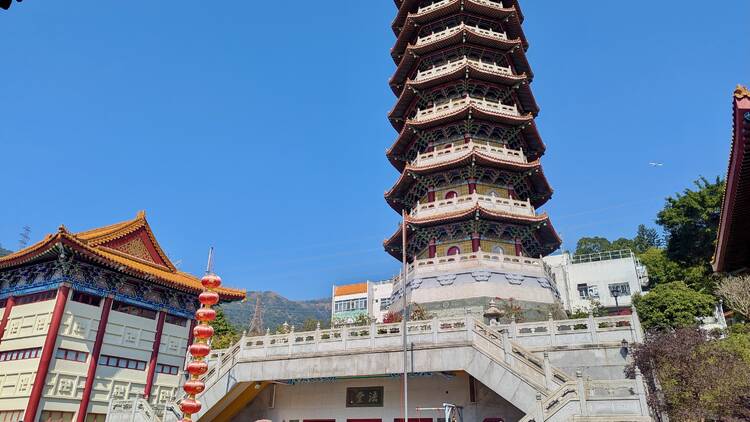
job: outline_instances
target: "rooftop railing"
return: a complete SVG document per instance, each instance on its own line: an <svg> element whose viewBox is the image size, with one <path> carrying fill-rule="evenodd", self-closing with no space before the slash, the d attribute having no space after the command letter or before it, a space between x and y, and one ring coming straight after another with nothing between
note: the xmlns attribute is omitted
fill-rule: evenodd
<svg viewBox="0 0 750 422"><path fill-rule="evenodd" d="M419 121L432 119L446 115L449 115L455 111L466 107L471 106L492 112L514 116L521 116L516 105L508 105L484 99L479 99L468 96L453 99L426 109L418 109L416 115L413 120L419 122Z"/></svg>
<svg viewBox="0 0 750 422"><path fill-rule="evenodd" d="M476 205L480 205L486 208L515 215L530 216L535 216L535 211L528 198L526 201L503 198L498 196L482 195L475 193L467 195L424 203L418 203L411 213L412 217L424 217L449 212L454 212L469 209Z"/></svg>
<svg viewBox="0 0 750 422"><path fill-rule="evenodd" d="M420 47L427 44L448 38L457 33L466 30L478 34L500 40L507 40L508 38L506 32L499 32L462 23L461 24L417 38L415 46Z"/></svg>
<svg viewBox="0 0 750 422"><path fill-rule="evenodd" d="M461 143L455 144L449 147L437 149L433 151L423 153L417 156L411 164L417 166L425 165L443 161L448 161L468 152L474 150L487 154L501 160L525 164L528 161L522 150L514 150L501 146L497 146L473 140L463 144L464 140L460 140Z"/></svg>
<svg viewBox="0 0 750 422"><path fill-rule="evenodd" d="M611 260L620 259L625 259L630 258L635 256L632 251L628 249L622 249L624 250L607 251L595 253L579 255L574 255L571 259L573 264L594 262Z"/></svg>

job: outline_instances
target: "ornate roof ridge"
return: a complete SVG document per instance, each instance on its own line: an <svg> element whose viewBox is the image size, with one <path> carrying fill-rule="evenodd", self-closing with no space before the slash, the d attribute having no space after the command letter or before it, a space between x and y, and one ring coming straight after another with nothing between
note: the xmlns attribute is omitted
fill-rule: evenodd
<svg viewBox="0 0 750 422"><path fill-rule="evenodd" d="M734 97L738 99L749 98L750 98L750 91L747 87L740 84L738 84L734 92Z"/></svg>

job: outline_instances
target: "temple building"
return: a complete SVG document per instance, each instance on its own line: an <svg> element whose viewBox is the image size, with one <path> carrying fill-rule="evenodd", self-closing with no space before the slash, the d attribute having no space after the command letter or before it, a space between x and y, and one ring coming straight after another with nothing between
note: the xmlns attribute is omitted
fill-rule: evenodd
<svg viewBox="0 0 750 422"><path fill-rule="evenodd" d="M388 117L399 135L387 152L388 159L402 175L384 197L395 211L406 214L409 300L441 315L460 314L467 310L480 315L490 299L507 301L511 298L526 311L526 318L543 319L561 298L549 270L541 258L559 248L561 241L546 214L536 211L552 197L552 190L543 173L540 160L546 150L534 121L539 109L530 87L533 73L526 57L528 43L521 25L523 17L516 1L462 1L403 1L393 26L397 39L391 53L398 68L389 83L398 98ZM386 250L398 259L402 259L402 234L400 229L384 242ZM405 288L400 282L394 289L394 305L397 310Z"/></svg>
<svg viewBox="0 0 750 422"><path fill-rule="evenodd" d="M723 200L718 236L713 262L713 267L716 272L725 273L747 273L750 269L750 155L747 151L750 147L750 90L743 86L738 86L734 92L732 106L733 136L727 173L726 188Z"/></svg>
<svg viewBox="0 0 750 422"><path fill-rule="evenodd" d="M156 408L171 405L176 397L187 346L190 341L193 315L198 305L197 294L203 289L198 278L177 269L157 241L142 211L133 220L74 234L63 226L34 245L0 258L0 421L48 422L104 422L111 404L120 401L138 400ZM225 288L219 291L223 301L244 299L245 291Z"/></svg>
<svg viewBox="0 0 750 422"><path fill-rule="evenodd" d="M257 421L294 422L651 422L643 378L638 372L628 379L623 371L630 359L630 346L644 338L637 314L565 320L554 272L542 258L559 248L561 242L546 214L537 211L553 194L539 164L545 148L534 122L538 109L529 86L533 75L526 59L527 41L521 26L524 19L517 0L394 0L398 11L392 27L397 40L391 54L397 67L390 84L398 99L389 117L399 134L386 155L402 175L384 197L394 210L405 213L406 239L400 229L384 242L386 250L400 261L404 251L409 265L393 282L389 309L403 313L405 303L419 303L421 311L402 323L339 324L327 329L243 337L229 348L211 352L198 417L199 422ZM372 311L369 283L333 287L332 316L353 320Z"/></svg>

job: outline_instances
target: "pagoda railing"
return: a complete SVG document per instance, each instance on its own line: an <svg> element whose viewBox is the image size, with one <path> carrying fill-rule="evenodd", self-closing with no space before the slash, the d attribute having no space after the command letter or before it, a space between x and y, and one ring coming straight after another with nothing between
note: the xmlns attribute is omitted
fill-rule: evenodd
<svg viewBox="0 0 750 422"><path fill-rule="evenodd" d="M467 153L468 151L477 150L501 160L525 164L528 162L522 150L515 150L500 146L492 145L488 143L484 144L474 140L464 143L460 140L461 143L455 144L447 148L438 149L418 155L412 163L413 166L419 166L438 163L444 161L449 161Z"/></svg>
<svg viewBox="0 0 750 422"><path fill-rule="evenodd" d="M504 212L511 214L527 216L534 216L536 212L528 199L524 201L496 196L482 195L475 193L467 195L424 203L417 203L417 205L411 212L411 216L416 217L425 217L448 212L452 212L470 209L476 205L480 205L488 209Z"/></svg>
<svg viewBox="0 0 750 422"><path fill-rule="evenodd" d="M500 40L508 40L506 32L498 32L462 23L453 27L452 27L417 38L415 45L417 47L421 47L428 44L449 38L455 34L465 30L488 37Z"/></svg>
<svg viewBox="0 0 750 422"><path fill-rule="evenodd" d="M449 62L445 64L428 69L423 71L419 71L415 77L414 82L422 82L448 74L459 68L469 65L487 72L500 75L512 75L512 69L509 67L500 66L493 63L487 63L480 60L475 60L464 57L461 59Z"/></svg>
<svg viewBox="0 0 750 422"><path fill-rule="evenodd" d="M421 274L438 272L462 270L475 271L480 267L483 268L501 270L536 276L547 276L548 270L545 264L541 259L479 251L476 252L431 258L418 259L409 265L408 269L409 278L416 277Z"/></svg>
<svg viewBox="0 0 750 422"><path fill-rule="evenodd" d="M465 97L453 99L426 109L418 109L416 115L412 120L416 122L433 119L439 117L452 114L455 111L469 106L473 106L487 111L514 116L521 116L516 105L508 105L497 102L481 99L474 98L467 95Z"/></svg>
<svg viewBox="0 0 750 422"><path fill-rule="evenodd" d="M417 16L428 13L450 4L455 3L463 0L441 0L420 8L419 8L415 16ZM498 9L504 9L504 5L500 2L498 2L487 0L469 0L470 2L487 6Z"/></svg>

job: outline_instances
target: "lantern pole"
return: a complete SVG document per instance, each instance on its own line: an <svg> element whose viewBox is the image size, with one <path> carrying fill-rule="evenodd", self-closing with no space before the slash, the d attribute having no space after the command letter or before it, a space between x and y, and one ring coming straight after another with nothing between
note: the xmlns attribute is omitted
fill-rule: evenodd
<svg viewBox="0 0 750 422"><path fill-rule="evenodd" d="M221 284L221 278L213 273L213 247L210 247L206 272L200 281L205 290L198 297L201 307L195 312L195 319L200 323L192 330L195 340L188 350L193 359L187 366L187 370L190 376L183 386L183 390L188 394L187 398L180 403L180 408L183 413L182 422L189 422L193 420L192 415L198 413L203 405L195 397L205 390L205 383L201 378L208 370L208 364L205 359L211 351L209 342L215 332L210 323L216 319L216 311L211 307L218 303L220 298L216 290Z"/></svg>

